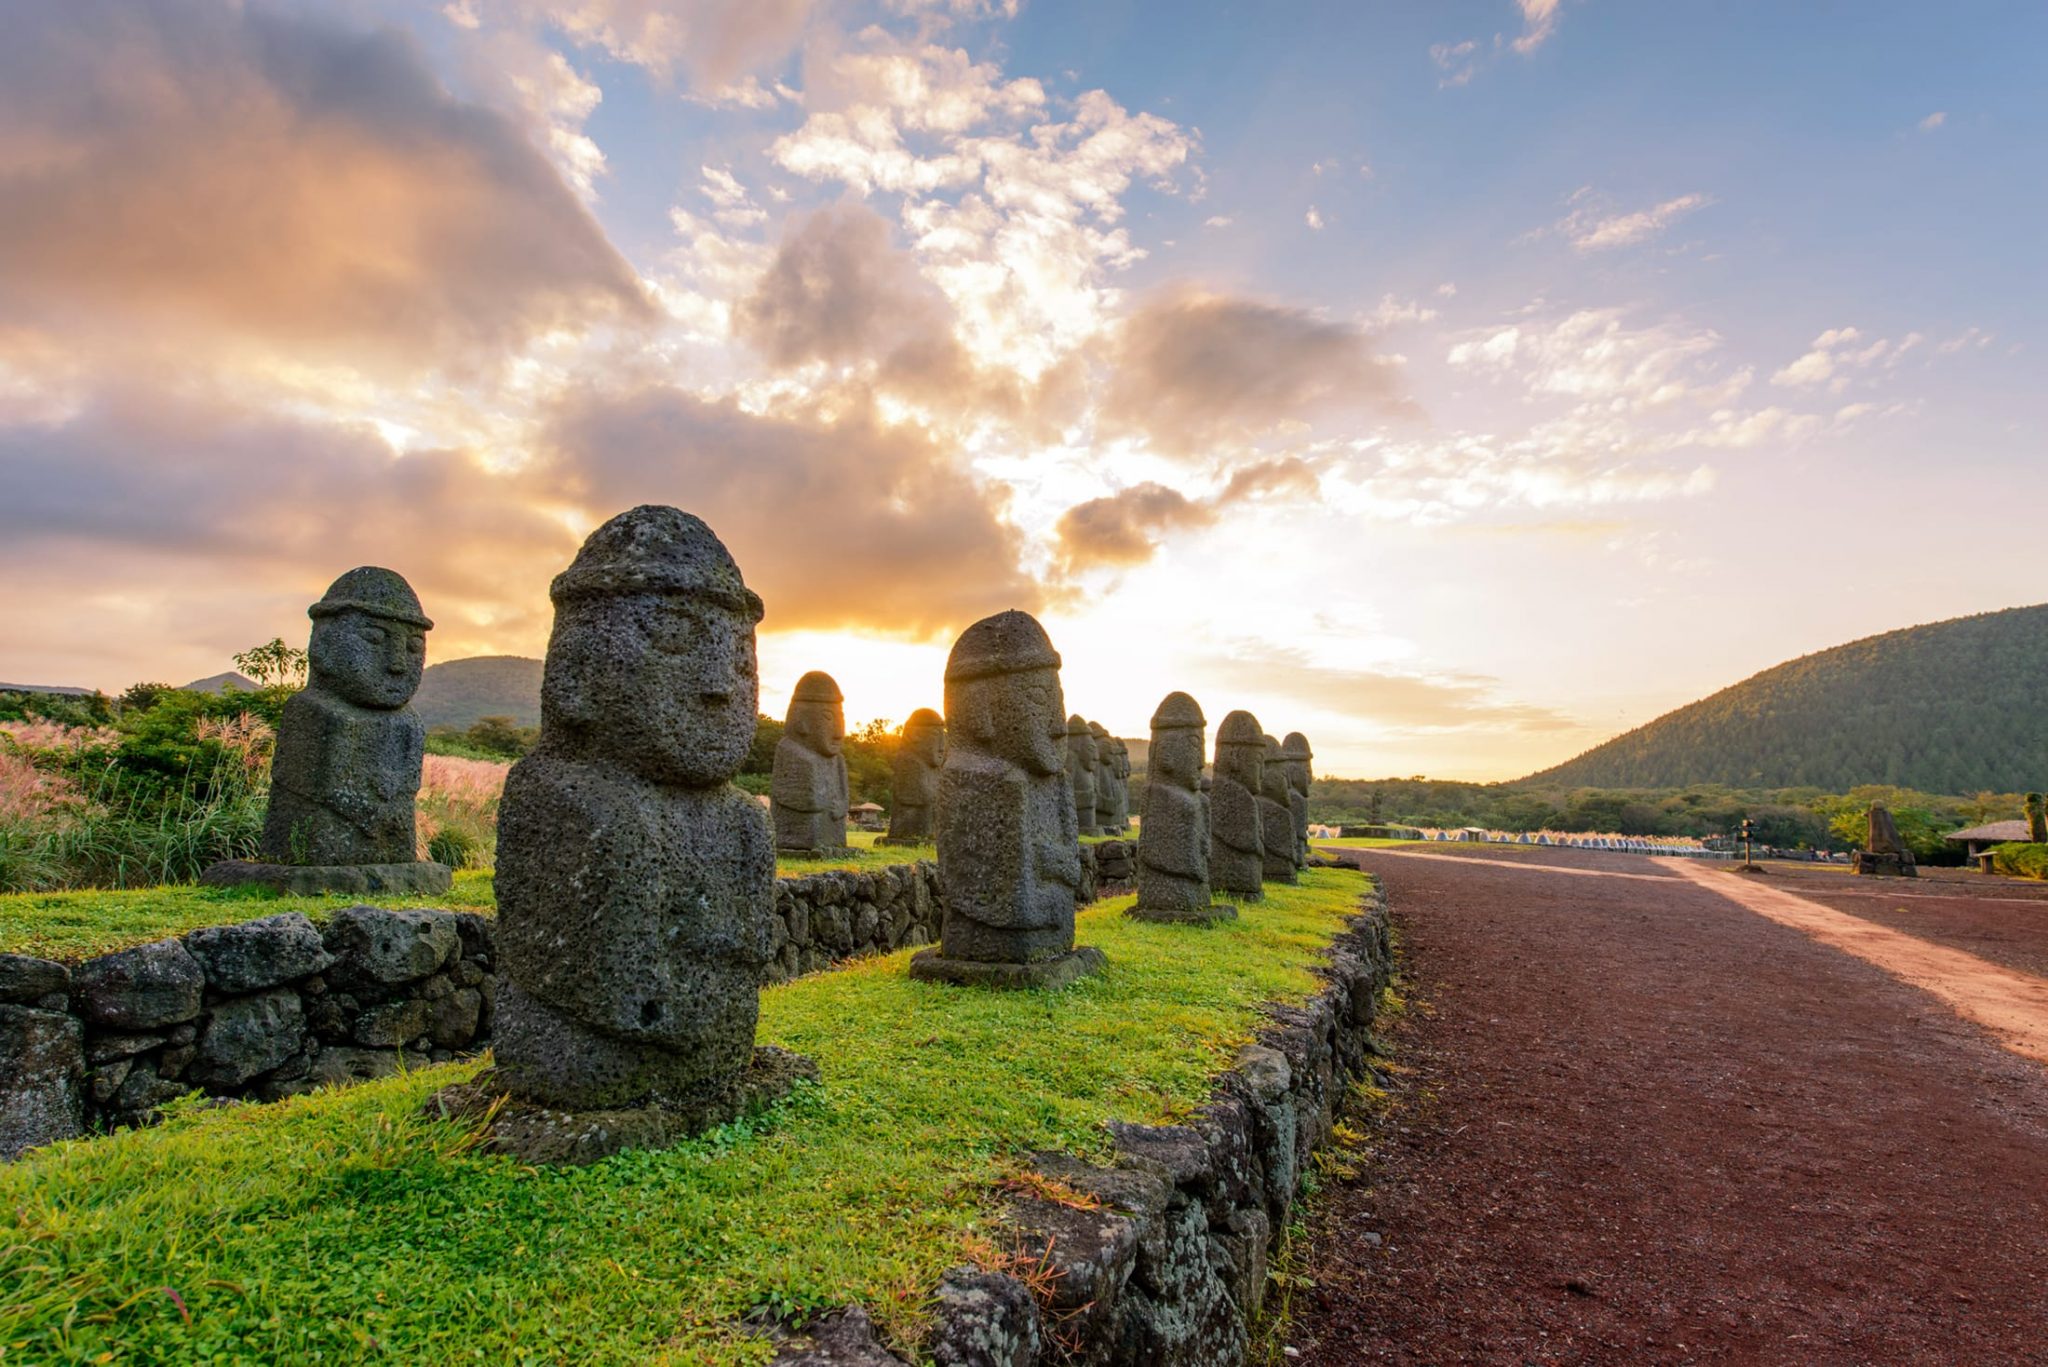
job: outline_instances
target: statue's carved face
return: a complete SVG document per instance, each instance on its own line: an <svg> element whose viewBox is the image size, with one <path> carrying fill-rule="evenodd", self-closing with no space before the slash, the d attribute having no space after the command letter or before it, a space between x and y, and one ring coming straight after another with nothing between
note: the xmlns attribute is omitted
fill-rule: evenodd
<svg viewBox="0 0 2048 1367"><path fill-rule="evenodd" d="M945 695L947 746L950 756L987 755L1015 764L1029 773L1048 776L1062 773L1066 730L1063 695L1057 669L1045 668L947 682Z"/></svg>
<svg viewBox="0 0 2048 1367"><path fill-rule="evenodd" d="M376 710L395 710L410 701L420 685L424 663L425 630L353 609L315 619L308 648L311 682L356 706Z"/></svg>
<svg viewBox="0 0 2048 1367"><path fill-rule="evenodd" d="M758 701L758 672L753 622L713 600L680 595L636 594L573 603L559 613L550 645L544 692L544 721L565 725L575 736L570 748L619 763L653 782L691 787L711 787L729 780L744 761L754 733Z"/></svg>
<svg viewBox="0 0 2048 1367"><path fill-rule="evenodd" d="M1264 746L1256 743L1218 745L1216 757L1216 771L1218 780L1227 779L1240 785L1255 793L1261 792L1263 787Z"/></svg>
<svg viewBox="0 0 2048 1367"><path fill-rule="evenodd" d="M1194 727L1176 727L1154 731L1148 772L1152 778L1172 786L1194 791L1198 787L1204 756L1204 731Z"/></svg>
<svg viewBox="0 0 2048 1367"><path fill-rule="evenodd" d="M1082 772L1093 772L1099 765L1097 745L1092 733L1084 730L1074 730L1070 728L1066 731L1065 741L1072 768Z"/></svg>
<svg viewBox="0 0 2048 1367"><path fill-rule="evenodd" d="M839 755L842 751L845 732L843 705L818 701L794 702L787 717L785 733L801 745L815 753L830 757Z"/></svg>
<svg viewBox="0 0 2048 1367"><path fill-rule="evenodd" d="M910 729L905 738L905 745L923 766L936 769L943 763L946 738L946 733L942 727L926 725Z"/></svg>

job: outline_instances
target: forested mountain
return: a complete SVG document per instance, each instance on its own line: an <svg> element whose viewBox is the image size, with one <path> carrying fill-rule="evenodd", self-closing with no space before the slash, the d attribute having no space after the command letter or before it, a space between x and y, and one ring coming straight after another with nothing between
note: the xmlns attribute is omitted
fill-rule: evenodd
<svg viewBox="0 0 2048 1367"><path fill-rule="evenodd" d="M1885 633L1784 663L1607 742L1563 764L1522 781L1568 787L1639 788L1718 784L1743 788L1808 786L1839 792L1861 784L1893 784L1934 793L2034 791L2048 786L2048 604L1985 614Z"/></svg>
<svg viewBox="0 0 2048 1367"><path fill-rule="evenodd" d="M413 704L428 727L445 726L464 730L486 716L509 716L521 727L539 726L542 661L525 657L490 656L459 659L428 666Z"/></svg>

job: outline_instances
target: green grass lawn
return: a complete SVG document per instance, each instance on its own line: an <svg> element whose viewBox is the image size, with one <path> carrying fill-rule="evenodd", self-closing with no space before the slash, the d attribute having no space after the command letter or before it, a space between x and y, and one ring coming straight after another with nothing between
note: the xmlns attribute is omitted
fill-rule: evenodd
<svg viewBox="0 0 2048 1367"><path fill-rule="evenodd" d="M217 888L188 885L117 891L98 890L0 895L0 950L72 961L199 928L297 910L318 921L338 909L366 901L385 907L431 907L495 912L493 879L489 871L460 871L448 894L399 897L342 895L287 897L256 888ZM885 865L937 859L934 846L876 847L874 832L852 832L846 856L818 859L783 858L777 863L780 877L797 877L832 869L872 869Z"/></svg>
<svg viewBox="0 0 2048 1367"><path fill-rule="evenodd" d="M0 897L0 950L71 961L211 925L227 924L296 909L317 920L343 907L364 902L364 897L340 894L312 897L285 897L260 889L178 885L147 889L8 894ZM492 874L481 871L456 872L450 893L422 896L369 898L379 906L495 910Z"/></svg>
<svg viewBox="0 0 2048 1367"><path fill-rule="evenodd" d="M759 1307L780 1313L863 1302L900 1346L913 1342L928 1314L922 1299L947 1267L993 1250L994 1184L1034 1149L1105 1156L1107 1120L1170 1121L1197 1105L1258 1023L1258 1002L1302 999L1315 988L1309 966L1356 906L1365 882L1351 871L1317 870L1214 930L1145 925L1120 916L1128 897L1099 903L1080 916L1079 941L1105 950L1111 969L1058 994L988 993L910 981L902 952L765 990L759 1038L815 1057L826 1078L765 1117L663 1152L628 1153L584 1169L536 1170L474 1151L463 1128L419 1117L421 1099L478 1066L460 1063L276 1104L182 1113L154 1128L54 1146L0 1171L0 1347L9 1361L48 1363L404 1362L762 1363L769 1347L735 1333L735 1320Z"/></svg>
<svg viewBox="0 0 2048 1367"><path fill-rule="evenodd" d="M1412 839L1405 839L1370 837L1334 837L1332 838L1311 838L1311 845L1317 847L1352 848L1373 848L1416 844L1433 843Z"/></svg>

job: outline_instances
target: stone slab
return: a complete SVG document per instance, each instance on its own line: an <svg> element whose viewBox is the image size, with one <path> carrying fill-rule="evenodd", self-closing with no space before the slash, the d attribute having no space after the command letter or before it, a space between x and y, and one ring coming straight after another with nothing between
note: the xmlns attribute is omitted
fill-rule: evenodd
<svg viewBox="0 0 2048 1367"><path fill-rule="evenodd" d="M326 893L404 895L445 893L452 887L452 871L448 866L428 861L401 864L305 866L234 860L217 862L202 872L199 882L209 886L267 886L285 895L308 896Z"/></svg>
<svg viewBox="0 0 2048 1367"><path fill-rule="evenodd" d="M790 1093L798 1081L820 1082L822 1074L813 1059L772 1046L756 1046L751 1064L741 1075L686 1106L573 1112L552 1110L509 1099L487 1071L470 1082L445 1088L429 1097L422 1108L429 1118L484 1121L483 1151L507 1154L529 1164L583 1166L626 1150L666 1148L737 1119L761 1113Z"/></svg>
<svg viewBox="0 0 2048 1367"><path fill-rule="evenodd" d="M927 950L912 956L909 973L917 980L1009 990L1059 989L1107 968L1107 961L1101 950L1091 946L1081 946L1061 956L1025 964L977 961L946 958L937 950Z"/></svg>

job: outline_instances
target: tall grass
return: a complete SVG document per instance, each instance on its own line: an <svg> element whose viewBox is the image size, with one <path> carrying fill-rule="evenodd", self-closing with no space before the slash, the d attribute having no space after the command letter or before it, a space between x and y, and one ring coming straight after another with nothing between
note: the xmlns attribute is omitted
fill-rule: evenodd
<svg viewBox="0 0 2048 1367"><path fill-rule="evenodd" d="M417 812L419 855L456 868L488 869L494 866L498 809L509 763L428 753L424 760Z"/></svg>
<svg viewBox="0 0 2048 1367"><path fill-rule="evenodd" d="M213 861L252 856L260 836L264 807L263 785L274 733L260 718L244 715L222 721L202 721L198 730L214 759L203 771L188 770L175 784L152 782L125 771L111 755L96 764L86 758L105 743L97 734L77 728L11 723L0 734L0 891L34 891L73 888L127 888L190 881Z"/></svg>

